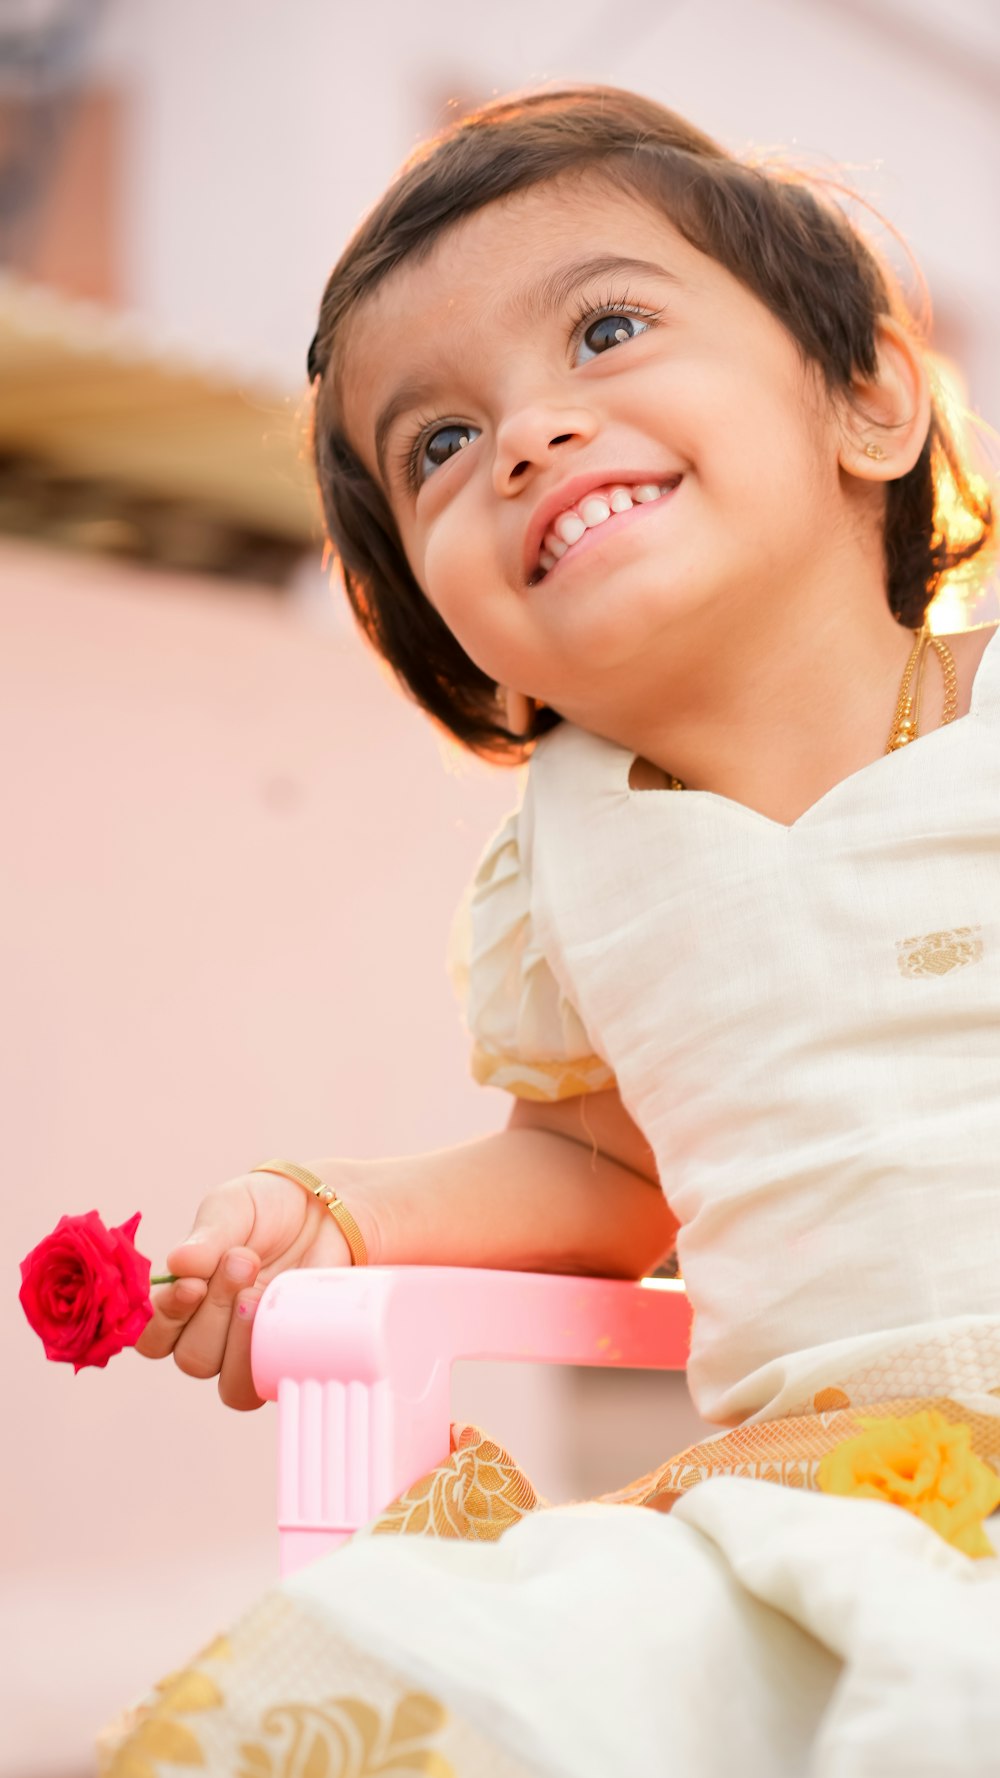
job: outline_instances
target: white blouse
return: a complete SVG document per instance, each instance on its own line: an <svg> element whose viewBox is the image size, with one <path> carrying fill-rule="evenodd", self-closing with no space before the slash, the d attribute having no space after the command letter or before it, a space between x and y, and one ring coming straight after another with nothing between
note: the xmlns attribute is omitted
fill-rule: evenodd
<svg viewBox="0 0 1000 1778"><path fill-rule="evenodd" d="M528 1097L552 1099L616 1086L656 1156L662 1187L681 1225L677 1251L695 1313L689 1382L700 1413L727 1423L759 1409L766 1389L753 1380L783 1356L883 1330L1000 1315L1000 629L981 657L968 714L851 774L787 827L715 792L630 789L631 752L564 722L536 745L519 806L488 844L453 924L448 966L474 1041L475 1078Z"/></svg>

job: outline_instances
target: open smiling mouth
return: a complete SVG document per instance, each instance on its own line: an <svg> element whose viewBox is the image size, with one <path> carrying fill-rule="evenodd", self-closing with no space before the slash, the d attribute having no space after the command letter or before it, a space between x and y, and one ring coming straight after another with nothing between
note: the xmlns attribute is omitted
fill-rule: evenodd
<svg viewBox="0 0 1000 1778"><path fill-rule="evenodd" d="M532 587L548 581L567 563L586 551L595 541L616 534L621 528L634 522L651 507L663 505L676 491L684 477L677 476L662 484L616 485L610 490L599 489L586 496L576 507L560 515L544 539L538 567L527 584Z"/></svg>

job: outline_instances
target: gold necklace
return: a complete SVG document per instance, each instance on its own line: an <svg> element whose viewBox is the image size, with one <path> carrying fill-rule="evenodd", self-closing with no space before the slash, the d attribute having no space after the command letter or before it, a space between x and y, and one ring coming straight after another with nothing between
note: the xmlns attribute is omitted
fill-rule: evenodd
<svg viewBox="0 0 1000 1778"><path fill-rule="evenodd" d="M914 634L915 638L903 675L894 716L885 753L889 754L915 740L919 733L919 698L924 664L928 647L933 648L941 663L945 685L945 704L940 726L950 723L955 717L957 705L957 675L953 656L946 642L932 635L925 621ZM668 788L683 791L687 786L680 780L667 772Z"/></svg>
<svg viewBox="0 0 1000 1778"><path fill-rule="evenodd" d="M925 622L915 634L915 641L905 668L893 721L885 753L889 753L913 741L919 734L918 718L920 688L927 647L933 647L941 662L945 685L945 704L941 722L941 727L954 719L957 703L957 676L953 656L944 641L932 635ZM915 673L917 684L910 691Z"/></svg>

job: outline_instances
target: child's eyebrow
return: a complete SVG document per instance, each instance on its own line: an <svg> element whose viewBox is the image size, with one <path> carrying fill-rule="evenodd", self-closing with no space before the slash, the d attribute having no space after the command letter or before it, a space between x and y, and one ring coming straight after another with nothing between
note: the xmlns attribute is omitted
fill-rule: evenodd
<svg viewBox="0 0 1000 1778"><path fill-rule="evenodd" d="M576 289L593 278L624 274L661 277L679 286L681 281L677 274L653 261L611 254L601 254L575 260L558 267L524 291L515 292L508 304L512 316L530 321L540 319L563 304Z"/></svg>
<svg viewBox="0 0 1000 1778"><path fill-rule="evenodd" d="M560 307L577 288L597 277L627 274L659 277L679 286L683 282L676 274L655 262L610 254L602 254L572 261L557 268L526 289L514 293L505 306L510 316L528 322L538 320ZM407 413L429 402L435 393L438 381L425 376L419 380L411 380L397 387L378 413L375 429L375 452L384 485L388 483L385 449L390 434L397 421Z"/></svg>

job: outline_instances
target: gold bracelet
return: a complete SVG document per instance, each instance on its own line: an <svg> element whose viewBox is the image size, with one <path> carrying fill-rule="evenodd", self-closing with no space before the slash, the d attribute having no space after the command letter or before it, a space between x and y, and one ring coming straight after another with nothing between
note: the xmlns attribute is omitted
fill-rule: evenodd
<svg viewBox="0 0 1000 1778"><path fill-rule="evenodd" d="M347 1240L353 1266L368 1265L366 1244L358 1225L337 1192L325 1184L312 1173L292 1162L277 1158L253 1167L250 1171L267 1172L285 1177L301 1185L319 1200L328 1210Z"/></svg>

